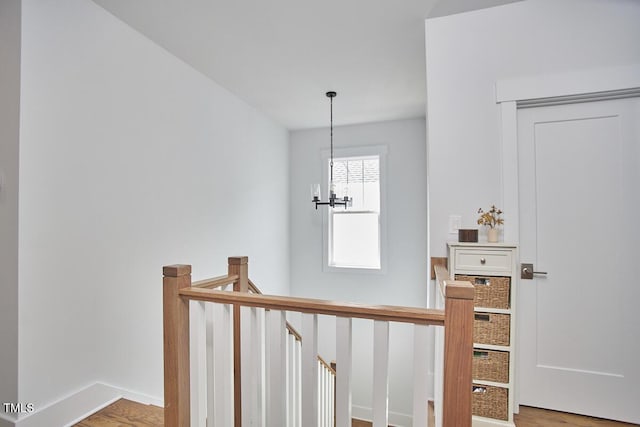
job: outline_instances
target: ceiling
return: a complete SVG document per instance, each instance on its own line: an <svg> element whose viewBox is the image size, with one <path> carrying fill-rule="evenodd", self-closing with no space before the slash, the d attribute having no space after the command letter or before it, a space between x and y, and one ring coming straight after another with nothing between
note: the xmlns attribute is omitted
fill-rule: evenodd
<svg viewBox="0 0 640 427"><path fill-rule="evenodd" d="M336 125L419 117L425 114L425 74L424 19L509 3L516 0L220 0L93 0L98 4L144 35L268 116L290 129L328 126L328 100L324 95L327 90L337 91L338 95L334 100L334 121Z"/></svg>

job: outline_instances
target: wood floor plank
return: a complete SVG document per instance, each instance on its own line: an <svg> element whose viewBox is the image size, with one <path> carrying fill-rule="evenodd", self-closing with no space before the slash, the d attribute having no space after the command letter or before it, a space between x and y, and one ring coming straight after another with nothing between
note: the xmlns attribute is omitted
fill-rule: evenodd
<svg viewBox="0 0 640 427"><path fill-rule="evenodd" d="M76 424L74 427L118 427L122 426L139 427L160 427L164 426L163 417L163 408L151 405L146 405L123 399L121 399ZM624 423L536 408L520 406L520 413L515 416L515 423L517 427L640 427L636 424ZM352 427L365 427L372 426L370 422L353 419ZM433 411L430 404L430 426L433 421L432 415Z"/></svg>
<svg viewBox="0 0 640 427"><path fill-rule="evenodd" d="M164 426L164 419L163 408L151 405L146 405L124 399L119 400L76 424L74 427L107 427L130 426L135 427L160 427Z"/></svg>
<svg viewBox="0 0 640 427"><path fill-rule="evenodd" d="M554 411L532 407L520 406L520 413L515 415L514 420L517 427L633 427L637 427L638 425L596 418L573 414Z"/></svg>

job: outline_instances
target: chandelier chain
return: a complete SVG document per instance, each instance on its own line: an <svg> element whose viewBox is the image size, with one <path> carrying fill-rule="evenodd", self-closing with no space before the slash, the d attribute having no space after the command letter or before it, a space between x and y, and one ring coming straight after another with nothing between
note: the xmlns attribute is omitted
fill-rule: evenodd
<svg viewBox="0 0 640 427"><path fill-rule="evenodd" d="M332 105L333 97L330 97L330 140L331 150L330 171L330 182L333 183L333 164L334 166L333 159L333 109Z"/></svg>

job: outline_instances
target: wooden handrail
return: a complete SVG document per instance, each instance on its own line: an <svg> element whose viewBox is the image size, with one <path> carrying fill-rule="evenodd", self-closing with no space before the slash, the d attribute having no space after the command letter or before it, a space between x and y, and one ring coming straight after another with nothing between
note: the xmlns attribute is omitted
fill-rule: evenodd
<svg viewBox="0 0 640 427"><path fill-rule="evenodd" d="M195 283L191 283L191 265L170 265L163 268L164 335L165 422L167 426L189 427L190 413L189 320L189 300L195 300L233 305L234 387L234 426L242 426L241 406L240 333L240 308L244 306L268 309L405 323L444 326L443 419L444 427L471 427L471 382L473 339L473 306L474 288L470 283L451 280L446 269L436 267L438 282L445 299L445 310L438 310L407 307L377 306L319 300L315 299L261 295L259 289L247 279L247 257L230 257L228 275ZM235 286L233 292L210 289L231 283ZM287 325L288 332L302 339L292 326ZM321 363L331 369L329 365L320 358Z"/></svg>
<svg viewBox="0 0 640 427"><path fill-rule="evenodd" d="M289 333L290 334L294 336L296 340L300 342L302 341L302 337L300 333L295 329L291 323L287 321L286 323L286 327ZM254 294L263 295L262 291L250 280L252 279L248 279L249 287L250 291Z"/></svg>
<svg viewBox="0 0 640 427"><path fill-rule="evenodd" d="M287 321L286 324L287 329L289 334L293 335L296 340L300 342L302 341L302 337L300 333Z"/></svg>
<svg viewBox="0 0 640 427"><path fill-rule="evenodd" d="M444 298L445 295L445 281L450 279L448 271L446 267L441 265L435 265L434 268L437 284L438 282L438 288Z"/></svg>
<svg viewBox="0 0 640 427"><path fill-rule="evenodd" d="M184 288L179 290L179 296L194 300L263 308L269 309L357 318L408 323L444 326L444 312L440 310L406 307L355 304L305 298L273 296L220 291L198 288Z"/></svg>
<svg viewBox="0 0 640 427"><path fill-rule="evenodd" d="M331 374L335 376L336 374L336 372L331 365L326 362L319 354L317 357L319 362L328 370L329 370Z"/></svg>
<svg viewBox="0 0 640 427"><path fill-rule="evenodd" d="M248 280L249 289L252 293L257 294L262 294L261 290L249 279Z"/></svg>
<svg viewBox="0 0 640 427"><path fill-rule="evenodd" d="M226 276L221 276L213 278L197 281L192 283L191 287L202 288L206 288L211 289L228 285L233 283L239 279L239 275L224 275Z"/></svg>

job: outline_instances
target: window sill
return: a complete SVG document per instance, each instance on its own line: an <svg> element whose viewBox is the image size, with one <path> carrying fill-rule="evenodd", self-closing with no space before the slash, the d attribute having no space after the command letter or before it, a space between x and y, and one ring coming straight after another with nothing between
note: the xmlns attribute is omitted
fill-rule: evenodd
<svg viewBox="0 0 640 427"><path fill-rule="evenodd" d="M323 272L328 273L356 274L375 275L385 275L386 273L385 269L381 267L379 268L354 267L340 266L331 266L325 264L323 267Z"/></svg>

